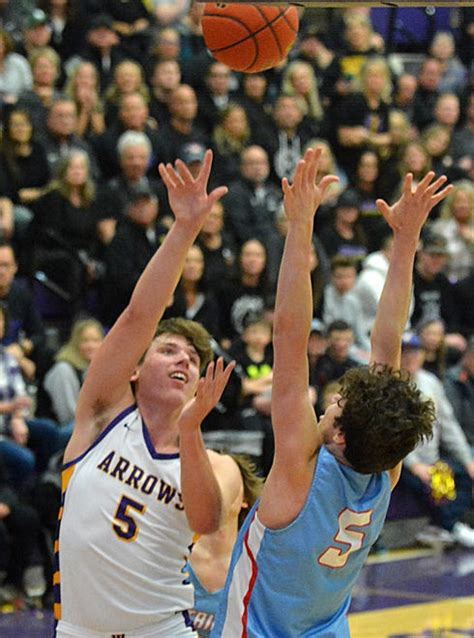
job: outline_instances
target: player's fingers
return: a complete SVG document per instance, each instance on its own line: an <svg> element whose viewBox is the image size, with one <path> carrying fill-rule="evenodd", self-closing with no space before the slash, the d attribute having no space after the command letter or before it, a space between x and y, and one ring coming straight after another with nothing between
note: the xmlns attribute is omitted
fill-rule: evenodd
<svg viewBox="0 0 474 638"><path fill-rule="evenodd" d="M444 184L446 183L447 179L446 175L442 175L426 189L426 193L431 196L432 195Z"/></svg>
<svg viewBox="0 0 474 638"><path fill-rule="evenodd" d="M439 202L443 200L453 189L453 185L451 184L447 186L441 191L441 192L433 196L431 201L432 203L432 207L436 206Z"/></svg>
<svg viewBox="0 0 474 638"><path fill-rule="evenodd" d="M383 216L386 220L389 216L391 211L390 207L385 200L381 199L377 199L376 201L376 205L378 210Z"/></svg>
<svg viewBox="0 0 474 638"><path fill-rule="evenodd" d="M284 194L285 196L289 191L290 193L290 186L287 178L285 177L283 177L281 181L281 185L282 191Z"/></svg>
<svg viewBox="0 0 474 638"><path fill-rule="evenodd" d="M191 174L186 164L180 159L176 159L175 164L176 170L181 179L183 183L192 183L193 179Z"/></svg>
<svg viewBox="0 0 474 638"><path fill-rule="evenodd" d="M216 188L210 193L208 197L210 206L210 208L220 199L226 194L227 194L228 190L227 186L221 186Z"/></svg>
<svg viewBox="0 0 474 638"><path fill-rule="evenodd" d="M166 166L162 163L160 163L158 169L161 177L163 181L168 188L173 188L177 185L173 177L174 172L170 164Z"/></svg>
<svg viewBox="0 0 474 638"><path fill-rule="evenodd" d="M403 195L407 197L411 195L412 193L413 180L413 176L412 173L408 173L405 178L403 189Z"/></svg>
<svg viewBox="0 0 474 638"><path fill-rule="evenodd" d="M324 177L323 177L319 185L319 187L323 196L330 185L339 182L339 177L338 177L334 175L328 175Z"/></svg>
<svg viewBox="0 0 474 638"><path fill-rule="evenodd" d="M204 158L200 171L196 180L198 182L202 185L207 189L207 186L210 174L212 163L213 155L212 150L208 149L207 148Z"/></svg>
<svg viewBox="0 0 474 638"><path fill-rule="evenodd" d="M417 191L423 193L423 192L428 186L433 179L435 175L434 171L429 171L425 176L420 182L417 187Z"/></svg>

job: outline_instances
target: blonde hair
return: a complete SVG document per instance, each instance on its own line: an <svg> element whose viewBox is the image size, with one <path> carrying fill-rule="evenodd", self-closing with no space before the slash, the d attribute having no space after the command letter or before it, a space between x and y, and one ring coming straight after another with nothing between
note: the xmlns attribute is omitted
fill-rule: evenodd
<svg viewBox="0 0 474 638"><path fill-rule="evenodd" d="M260 496L263 489L264 480L257 473L257 469L255 463L247 456L243 454L230 454L229 456L233 459L239 468L243 482L244 492L244 500L248 507L249 508L242 508L239 514L238 521L238 528L240 529L249 511Z"/></svg>
<svg viewBox="0 0 474 638"><path fill-rule="evenodd" d="M316 77L313 67L307 62L300 60L295 60L289 64L284 72L281 89L281 94L297 97L299 101L304 103L304 113L317 120L323 119L323 111L320 100ZM303 96L296 91L293 82L293 74L299 70L305 70L309 73L311 80L311 87L307 95Z"/></svg>
<svg viewBox="0 0 474 638"><path fill-rule="evenodd" d="M386 103L390 103L393 88L390 68L386 60L380 56L375 56L367 59L362 67L360 75L356 83L357 86L364 94L367 86L367 77L370 72L375 70L382 73L385 79L384 86L381 92L381 98Z"/></svg>
<svg viewBox="0 0 474 638"><path fill-rule="evenodd" d="M474 186L472 182L466 179L457 181L453 184L453 188L451 192L445 200L441 209L440 219L451 219L453 216L453 208L456 197L459 192L465 192L467 195L470 202L470 219L471 223L474 223Z"/></svg>
<svg viewBox="0 0 474 638"><path fill-rule="evenodd" d="M85 182L80 188L80 194L82 205L89 206L94 200L96 192L96 186L90 174L90 160L87 152L77 148L74 148L69 153L59 160L56 175L54 179L48 184L47 192L56 190L69 200L72 190L66 179L66 174L72 160L76 157L80 157L84 159L87 167L87 176Z"/></svg>
<svg viewBox="0 0 474 638"><path fill-rule="evenodd" d="M59 350L55 357L56 362L66 362L75 368L81 371L85 371L89 365L90 362L82 357L80 353L80 345L85 331L89 328L95 328L100 335L104 338L104 329L101 323L95 319L91 318L76 321L73 325L69 339Z"/></svg>
<svg viewBox="0 0 474 638"><path fill-rule="evenodd" d="M44 46L33 50L28 59L31 69L33 70L38 60L43 58L48 60L55 67L56 71L56 80L59 75L61 66L61 62L60 57L56 51L52 47Z"/></svg>
<svg viewBox="0 0 474 638"><path fill-rule="evenodd" d="M218 124L215 128L213 134L213 139L218 150L224 154L228 151L233 152L241 152L247 145L250 135L250 128L246 111L240 104L230 104L224 108L220 115ZM239 110L243 112L247 121L247 125L243 137L239 138L231 137L225 129L225 120L234 110Z"/></svg>
<svg viewBox="0 0 474 638"><path fill-rule="evenodd" d="M118 87L116 81L117 75L122 68L128 65L129 66L136 70L140 80L139 85L131 92L141 94L147 104L150 100L150 92L144 80L144 76L142 67L139 64L132 60L126 59L117 64L114 70L114 75L113 80L106 91L105 96L105 101L118 104L123 96L123 94Z"/></svg>

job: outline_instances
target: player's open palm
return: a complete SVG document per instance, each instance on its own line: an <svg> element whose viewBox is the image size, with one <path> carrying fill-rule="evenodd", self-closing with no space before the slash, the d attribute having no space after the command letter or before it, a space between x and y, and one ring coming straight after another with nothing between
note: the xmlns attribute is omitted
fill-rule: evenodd
<svg viewBox="0 0 474 638"><path fill-rule="evenodd" d="M171 164L159 164L159 171L160 175L167 188L169 202L176 219L199 228L201 227L213 205L217 201L227 192L227 187L223 186L214 189L211 193L207 193L208 182L212 163L212 151L207 150L200 172L195 179L192 175L183 160L176 160L174 168Z"/></svg>
<svg viewBox="0 0 474 638"><path fill-rule="evenodd" d="M413 175L409 172L405 178L402 195L396 203L390 206L382 199L378 199L376 203L378 209L394 232L404 233L409 237L418 236L420 231L433 207L444 199L452 189L451 185L444 187L447 179L444 175L434 181L435 173L431 171L414 187L413 183Z"/></svg>
<svg viewBox="0 0 474 638"><path fill-rule="evenodd" d="M323 148L317 148L307 150L302 160L298 163L291 186L286 178L282 178L282 188L284 196L284 200L285 214L290 221L297 220L303 221L312 219L321 202L328 187L333 183L338 181L338 177L333 175L326 175L317 185L316 178L319 164Z"/></svg>
<svg viewBox="0 0 474 638"><path fill-rule="evenodd" d="M205 374L199 381L197 391L193 399L184 408L179 421L179 426L181 430L189 428L198 428L203 420L218 403L226 386L232 372L235 367L235 362L231 362L224 369L224 362L222 357L218 357L217 362L211 362L208 366Z"/></svg>

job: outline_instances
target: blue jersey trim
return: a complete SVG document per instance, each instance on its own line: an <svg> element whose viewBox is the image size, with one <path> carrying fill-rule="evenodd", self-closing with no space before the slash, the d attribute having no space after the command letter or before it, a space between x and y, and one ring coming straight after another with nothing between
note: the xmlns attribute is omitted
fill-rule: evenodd
<svg viewBox="0 0 474 638"><path fill-rule="evenodd" d="M177 459L180 457L179 452L175 453L158 453L155 449L153 444L151 438L148 428L145 423L145 422L142 416L143 430L143 434L145 443L148 450L152 458L156 460L168 460Z"/></svg>
<svg viewBox="0 0 474 638"><path fill-rule="evenodd" d="M134 404L125 409L114 418L111 422L101 433L89 448L79 456L67 463L62 465L62 470L66 469L82 460L90 451L102 441L105 437L118 423L121 420L136 409L136 404Z"/></svg>

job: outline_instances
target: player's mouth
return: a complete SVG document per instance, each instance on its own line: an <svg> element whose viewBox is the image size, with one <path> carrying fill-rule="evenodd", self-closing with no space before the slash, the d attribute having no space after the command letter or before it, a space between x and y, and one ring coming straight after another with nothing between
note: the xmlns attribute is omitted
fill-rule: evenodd
<svg viewBox="0 0 474 638"><path fill-rule="evenodd" d="M178 381L184 384L188 382L188 378L186 374L181 371L177 371L170 374L170 378L174 380Z"/></svg>

